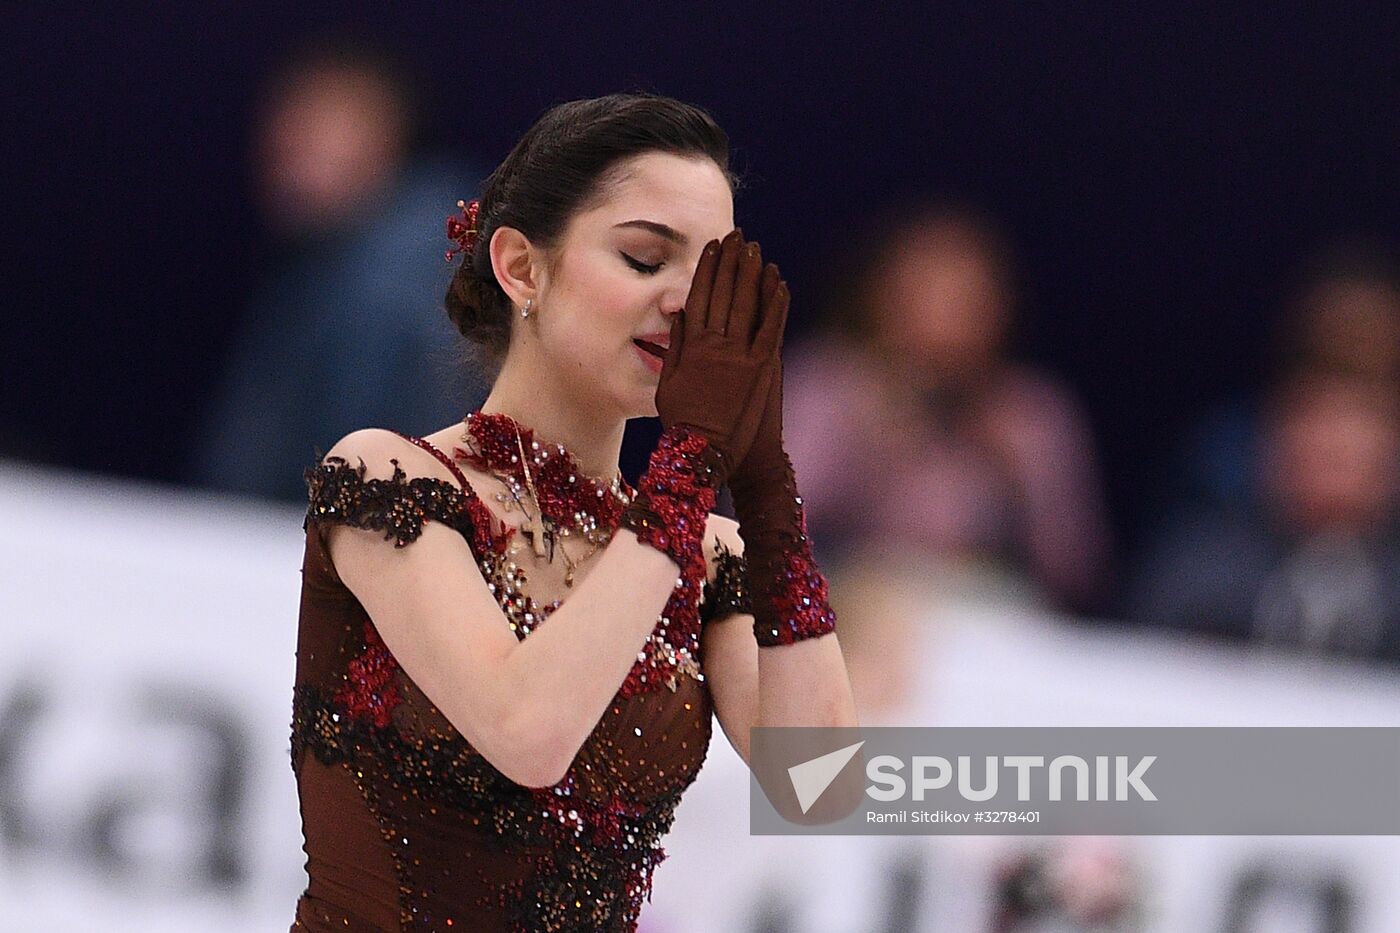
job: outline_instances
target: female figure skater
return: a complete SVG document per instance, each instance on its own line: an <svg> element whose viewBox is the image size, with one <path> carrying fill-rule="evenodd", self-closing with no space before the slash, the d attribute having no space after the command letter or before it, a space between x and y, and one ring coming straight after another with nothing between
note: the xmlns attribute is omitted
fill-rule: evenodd
<svg viewBox="0 0 1400 933"><path fill-rule="evenodd" d="M790 295L776 268L734 226L727 137L703 110L661 96L615 95L557 105L531 128L448 229L464 256L447 296L447 311L465 335L499 358L499 374L487 401L463 420L420 438L374 427L350 433L305 474L310 489L291 741L311 882L298 903L293 930L634 931L678 799L702 766L714 714L744 759L754 725L855 726L854 708L822 576L814 566L781 430L780 346ZM657 414L664 425L660 444L634 490L617 469L626 419ZM734 497L739 524L709 513L725 483Z"/></svg>

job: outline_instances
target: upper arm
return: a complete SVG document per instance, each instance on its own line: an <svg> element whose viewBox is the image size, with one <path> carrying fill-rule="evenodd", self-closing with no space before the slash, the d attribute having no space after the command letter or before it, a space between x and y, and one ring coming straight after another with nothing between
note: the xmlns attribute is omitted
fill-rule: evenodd
<svg viewBox="0 0 1400 933"><path fill-rule="evenodd" d="M517 703L503 680L504 662L519 642L510 631L463 535L444 521L418 521L403 529L370 519L352 523L343 514L326 528L327 549L339 577L367 612L379 634L402 669L472 746L512 780L529 785L534 779L528 733L517 712ZM325 462L339 456L352 465L363 464L364 496L378 510L402 514L423 501L405 497L408 484L417 484L416 494L451 499L457 487L434 458L388 431L369 429L348 434L327 453ZM424 518L433 519L432 499Z"/></svg>
<svg viewBox="0 0 1400 933"><path fill-rule="evenodd" d="M753 616L746 612L728 611L705 623L702 631L701 654L717 717L727 738L747 764L749 757L749 730L757 721L759 695L758 686L758 648L753 633ZM724 572L725 550L739 560L730 569L742 575L743 542L739 536L737 523L723 516L711 515L708 520L705 547L707 566L712 576Z"/></svg>

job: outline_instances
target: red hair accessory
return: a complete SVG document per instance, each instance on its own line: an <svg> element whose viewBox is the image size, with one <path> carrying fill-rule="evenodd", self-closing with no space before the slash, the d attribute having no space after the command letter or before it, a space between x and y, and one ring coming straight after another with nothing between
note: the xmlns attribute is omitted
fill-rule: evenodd
<svg viewBox="0 0 1400 933"><path fill-rule="evenodd" d="M456 204L463 209L460 215L450 215L447 219L447 236L458 243L457 248L446 251L445 259L450 262L458 252L466 252L470 257L479 236L478 221L480 201L474 198L470 203L460 200Z"/></svg>

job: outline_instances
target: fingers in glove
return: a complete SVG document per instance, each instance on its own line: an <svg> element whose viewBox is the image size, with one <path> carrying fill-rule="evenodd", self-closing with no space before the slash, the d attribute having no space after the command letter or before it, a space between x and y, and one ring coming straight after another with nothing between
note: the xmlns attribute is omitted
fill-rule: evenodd
<svg viewBox="0 0 1400 933"><path fill-rule="evenodd" d="M722 246L718 240L710 240L702 251L684 309L681 314L684 336L694 336L705 328L712 291ZM674 352L678 346L673 328L671 348Z"/></svg>
<svg viewBox="0 0 1400 933"><path fill-rule="evenodd" d="M781 347L790 301L790 295L785 281L780 280L779 284L774 290L772 300L766 304L759 333L755 341L755 348L765 353L778 353Z"/></svg>
<svg viewBox="0 0 1400 933"><path fill-rule="evenodd" d="M780 281L780 276L776 264L770 262L765 265L760 282L760 301L750 334L751 345L756 341L758 332L762 325L764 309L771 305L774 292Z"/></svg>
<svg viewBox="0 0 1400 933"><path fill-rule="evenodd" d="M663 370L672 369L679 363L683 349L685 329L687 325L685 309L672 316L669 329L669 345L663 360Z"/></svg>
<svg viewBox="0 0 1400 933"><path fill-rule="evenodd" d="M759 311L759 280L762 270L761 250L756 242L750 242L742 249L735 284L735 290L731 306L726 334L732 333L742 339L744 347L751 342L755 319Z"/></svg>
<svg viewBox="0 0 1400 933"><path fill-rule="evenodd" d="M729 311L733 296L740 252L743 242L741 229L737 228L725 237L721 249L709 304L706 329L723 335L727 327Z"/></svg>

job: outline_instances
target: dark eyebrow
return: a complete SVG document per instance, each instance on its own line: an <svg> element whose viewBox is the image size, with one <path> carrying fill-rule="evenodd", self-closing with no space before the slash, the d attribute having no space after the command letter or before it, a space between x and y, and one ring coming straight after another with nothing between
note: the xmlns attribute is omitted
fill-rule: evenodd
<svg viewBox="0 0 1400 933"><path fill-rule="evenodd" d="M684 246L688 245L689 240L686 236L668 225L653 221L640 219L615 224L615 227L636 227L651 231L679 245Z"/></svg>

